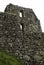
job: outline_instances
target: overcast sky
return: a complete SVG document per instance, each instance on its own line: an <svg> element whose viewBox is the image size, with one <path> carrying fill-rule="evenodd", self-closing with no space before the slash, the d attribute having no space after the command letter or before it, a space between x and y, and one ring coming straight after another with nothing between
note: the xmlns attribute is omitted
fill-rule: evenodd
<svg viewBox="0 0 44 65"><path fill-rule="evenodd" d="M44 31L44 0L0 0L0 12L4 12L4 10L7 4L8 6L9 3L13 3L11 4L22 6L28 8L32 8L36 15L40 21L43 33Z"/></svg>

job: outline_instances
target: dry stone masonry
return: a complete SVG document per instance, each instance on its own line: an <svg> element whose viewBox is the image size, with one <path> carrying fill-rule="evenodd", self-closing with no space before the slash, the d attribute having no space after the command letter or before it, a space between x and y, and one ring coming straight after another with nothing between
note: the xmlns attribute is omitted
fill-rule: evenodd
<svg viewBox="0 0 44 65"><path fill-rule="evenodd" d="M0 50L1 50L11 53L11 54L16 56L18 60L19 58L23 64L26 65L44 65L44 33L42 33L42 32L39 19L37 17L33 11L32 9L20 7L12 4L11 4L7 5L7 7L5 9L4 13L0 12Z"/></svg>

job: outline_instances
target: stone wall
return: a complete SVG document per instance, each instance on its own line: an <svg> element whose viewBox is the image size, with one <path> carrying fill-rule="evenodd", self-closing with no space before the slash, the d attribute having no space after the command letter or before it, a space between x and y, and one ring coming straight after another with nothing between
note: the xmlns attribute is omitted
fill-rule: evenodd
<svg viewBox="0 0 44 65"><path fill-rule="evenodd" d="M28 33L27 34L35 32L36 33L37 32L38 33L42 32L41 29L40 22L38 18L36 16L32 9L25 8L17 6L10 4L5 8L5 12L7 12L12 13L18 15L16 16L20 17L20 18L20 22L23 26L24 24L24 33ZM20 15L20 13L22 13L22 17L21 18Z"/></svg>
<svg viewBox="0 0 44 65"><path fill-rule="evenodd" d="M20 59L22 63L24 63L26 65L44 65L44 45L43 41L44 35L43 37L44 33L42 33L40 25L40 22L36 17L32 10L33 9L28 9L21 7L15 6L11 4L7 6L5 10L5 13L1 13L0 11L0 49L1 49L14 55L18 58L16 59ZM25 17L20 17L19 15L20 9L23 10L23 14L24 14L26 15L22 15ZM32 18L31 15L27 12L30 12L32 14ZM28 13L30 17L28 18L27 14L28 16ZM22 25L22 29L21 27Z"/></svg>

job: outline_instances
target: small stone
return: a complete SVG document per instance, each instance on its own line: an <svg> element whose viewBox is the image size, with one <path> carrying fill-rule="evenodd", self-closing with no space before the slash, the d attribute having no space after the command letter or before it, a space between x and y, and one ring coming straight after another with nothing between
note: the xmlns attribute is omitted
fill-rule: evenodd
<svg viewBox="0 0 44 65"><path fill-rule="evenodd" d="M31 60L29 59L31 58L27 55L24 55L23 58L27 61Z"/></svg>
<svg viewBox="0 0 44 65"><path fill-rule="evenodd" d="M39 62L42 58L40 55L34 55L34 59Z"/></svg>
<svg viewBox="0 0 44 65"><path fill-rule="evenodd" d="M44 56L44 51L40 51L40 54Z"/></svg>
<svg viewBox="0 0 44 65"><path fill-rule="evenodd" d="M13 44L11 43L9 43L9 45L11 48Z"/></svg>

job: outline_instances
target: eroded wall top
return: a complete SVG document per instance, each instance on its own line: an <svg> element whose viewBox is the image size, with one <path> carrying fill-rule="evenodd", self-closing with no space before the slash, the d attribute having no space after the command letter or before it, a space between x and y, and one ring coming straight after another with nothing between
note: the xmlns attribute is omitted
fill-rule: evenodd
<svg viewBox="0 0 44 65"><path fill-rule="evenodd" d="M37 17L33 11L32 9L20 7L12 4L11 4L7 5L7 7L5 8L5 12L10 12L8 13L16 14L20 19L19 18L20 22L20 23L23 29L24 34L34 33L32 32L37 33L35 32L40 33L42 32L39 19Z"/></svg>

